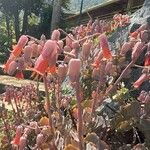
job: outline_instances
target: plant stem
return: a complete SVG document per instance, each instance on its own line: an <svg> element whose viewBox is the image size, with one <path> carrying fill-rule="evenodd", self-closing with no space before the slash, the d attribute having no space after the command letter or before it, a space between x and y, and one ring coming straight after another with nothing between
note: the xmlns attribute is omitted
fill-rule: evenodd
<svg viewBox="0 0 150 150"><path fill-rule="evenodd" d="M77 81L76 84L76 96L77 100L78 112L78 129L77 127L78 131L79 145L79 149L82 150L83 150L83 138L82 140L83 136L83 125L82 110L81 101L80 92L80 88L79 81Z"/></svg>
<svg viewBox="0 0 150 150"><path fill-rule="evenodd" d="M20 121L20 115L18 106L16 98L16 94L15 93L14 100L17 112L19 119Z"/></svg>
<svg viewBox="0 0 150 150"><path fill-rule="evenodd" d="M60 109L60 88L61 84L60 86L61 83L59 77L57 79L58 83L56 84L58 84L57 91L57 105L56 105L59 111Z"/></svg>
<svg viewBox="0 0 150 150"><path fill-rule="evenodd" d="M1 117L4 124L5 128L6 135L9 142L9 144L8 144L11 149L11 143L10 145L11 141L11 137L9 133L9 130L7 126L7 123L3 114L2 112L1 114L2 116ZM4 109L4 111L5 111L5 110Z"/></svg>
<svg viewBox="0 0 150 150"><path fill-rule="evenodd" d="M105 95L105 96L109 96L110 94L121 80L124 76L128 70L129 69L134 65L134 63L132 60L128 65L122 72L118 79L115 81L114 85L107 90L105 91L107 91Z"/></svg>
<svg viewBox="0 0 150 150"><path fill-rule="evenodd" d="M96 90L96 95L93 101L92 108L91 117L91 119L94 114L95 112L95 107L97 103L98 99L98 93L100 85L99 83L98 86Z"/></svg>
<svg viewBox="0 0 150 150"><path fill-rule="evenodd" d="M48 90L47 83L46 75L44 75L43 78L45 88L46 100L47 106L48 108L47 113L48 111L49 124L50 128L51 126L52 133L54 133L53 128L52 119L51 114L52 116L50 108L50 102Z"/></svg>

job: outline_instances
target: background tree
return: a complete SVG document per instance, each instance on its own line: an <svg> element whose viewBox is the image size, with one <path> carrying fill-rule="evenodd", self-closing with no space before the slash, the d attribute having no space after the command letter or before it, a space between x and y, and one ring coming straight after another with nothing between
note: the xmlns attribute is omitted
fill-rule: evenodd
<svg viewBox="0 0 150 150"><path fill-rule="evenodd" d="M71 0L53 0L53 9L52 16L51 27L51 31L52 31L60 26L60 22L62 19L63 12L63 8L68 9L68 5L70 1Z"/></svg>
<svg viewBox="0 0 150 150"><path fill-rule="evenodd" d="M0 36L4 38L1 39L3 39L0 43L0 51L1 51L7 54L8 50L5 49L10 49L12 45L12 43L16 42L22 34L28 34L38 38L42 35L40 34L44 34L48 37L46 38L50 37L51 20L52 20L52 10L54 11L52 4L53 4L52 1L40 0L0 0L0 10L1 20L0 24L1 28ZM61 20L64 13L63 8L67 9L69 0L62 0L61 6L59 3L59 10L56 17L56 15L53 15L53 17L57 20L55 24L53 23L54 26L58 27L60 19ZM64 27L64 21L61 22L61 27ZM3 48L4 44L4 42L7 48ZM61 2L61 0L58 1ZM56 19L57 16L58 19Z"/></svg>

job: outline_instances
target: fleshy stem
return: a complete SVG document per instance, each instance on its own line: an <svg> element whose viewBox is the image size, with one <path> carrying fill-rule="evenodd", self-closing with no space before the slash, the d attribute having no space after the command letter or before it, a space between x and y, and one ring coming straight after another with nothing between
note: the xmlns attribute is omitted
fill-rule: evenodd
<svg viewBox="0 0 150 150"><path fill-rule="evenodd" d="M92 106L91 119L94 114L95 112L95 107L98 100L98 93L100 85L99 83L98 86L96 90L96 95L93 102Z"/></svg>
<svg viewBox="0 0 150 150"><path fill-rule="evenodd" d="M80 92L80 88L79 79L76 83L76 88L75 86L76 90L76 96L77 100L78 112L78 129L77 127L78 132L79 144L79 149L82 150L83 150L83 125L82 110L81 101Z"/></svg>
<svg viewBox="0 0 150 150"><path fill-rule="evenodd" d="M11 143L11 135L10 137L8 126L7 128L7 123L3 114L3 112L1 112L1 117L5 127L5 131L7 136L8 142ZM10 149L11 148L11 144L10 144L9 144ZM5 110L4 109L4 111L5 111Z"/></svg>
<svg viewBox="0 0 150 150"><path fill-rule="evenodd" d="M120 81L124 76L130 67L131 68L134 64L134 63L132 60L125 69L124 69L119 77L111 88L107 90L106 95L104 96L108 96L114 89Z"/></svg>
<svg viewBox="0 0 150 150"><path fill-rule="evenodd" d="M52 116L50 108L50 102L48 90L47 83L46 75L44 75L43 78L45 88L46 100L47 105L48 109L47 110L49 121L49 126L51 127L52 133L54 133L53 128L52 119L51 115Z"/></svg>

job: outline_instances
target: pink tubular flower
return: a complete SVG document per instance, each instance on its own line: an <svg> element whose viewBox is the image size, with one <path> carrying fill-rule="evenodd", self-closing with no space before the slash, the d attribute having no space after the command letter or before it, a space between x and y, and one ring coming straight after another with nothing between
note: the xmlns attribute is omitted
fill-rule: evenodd
<svg viewBox="0 0 150 150"><path fill-rule="evenodd" d="M16 130L16 134L12 142L12 144L17 145L21 144L20 143L20 139L23 131L23 127L22 126L18 126Z"/></svg>
<svg viewBox="0 0 150 150"><path fill-rule="evenodd" d="M136 62L136 61L142 52L143 51L144 43L142 42L137 42L133 48L132 55L132 61L135 62Z"/></svg>
<svg viewBox="0 0 150 150"><path fill-rule="evenodd" d="M22 48L27 44L28 40L27 36L23 35L19 38L18 44L17 42L17 46L18 46Z"/></svg>
<svg viewBox="0 0 150 150"><path fill-rule="evenodd" d="M60 38L60 31L59 30L55 30L52 32L51 39L52 40L58 41Z"/></svg>
<svg viewBox="0 0 150 150"><path fill-rule="evenodd" d="M49 62L49 67L55 66L56 65L57 57L57 49L55 48L51 54L51 55L48 62Z"/></svg>
<svg viewBox="0 0 150 150"><path fill-rule="evenodd" d="M49 40L45 43L45 44L42 51L41 55L42 55L44 59L51 59L51 55L54 50L57 50L57 45L55 41Z"/></svg>
<svg viewBox="0 0 150 150"><path fill-rule="evenodd" d="M25 60L27 60L31 58L32 50L31 46L26 46L23 51L24 52L24 56Z"/></svg>
<svg viewBox="0 0 150 150"><path fill-rule="evenodd" d="M100 71L99 68L94 68L92 74L92 78L96 80L99 80Z"/></svg>
<svg viewBox="0 0 150 150"><path fill-rule="evenodd" d="M19 150L24 150L26 146L27 136L28 135L25 135L21 136L19 144Z"/></svg>
<svg viewBox="0 0 150 150"><path fill-rule="evenodd" d="M143 82L144 82L148 79L148 75L144 73L145 74L142 74L138 80L133 84L134 88L139 88Z"/></svg>
<svg viewBox="0 0 150 150"><path fill-rule="evenodd" d="M113 58L112 57L112 55L110 51L107 37L105 34L101 34L103 35L100 35L99 39L100 37L100 46L102 47L103 57L107 59Z"/></svg>
<svg viewBox="0 0 150 150"><path fill-rule="evenodd" d="M68 66L68 74L69 78L72 83L77 81L79 79L80 71L81 63L80 59L71 59Z"/></svg>
<svg viewBox="0 0 150 150"><path fill-rule="evenodd" d="M132 43L130 42L125 42L122 47L121 50L120 54L123 55L125 55L128 51L132 49Z"/></svg>
<svg viewBox="0 0 150 150"><path fill-rule="evenodd" d="M39 55L38 50L38 45L36 43L32 43L34 44L31 44L32 52L32 57L37 57Z"/></svg>
<svg viewBox="0 0 150 150"><path fill-rule="evenodd" d="M140 33L140 37L141 41L147 43L149 40L149 31L147 30L142 31Z"/></svg>
<svg viewBox="0 0 150 150"><path fill-rule="evenodd" d="M87 41L83 43L82 48L82 54L83 60L87 60L89 56L92 45L92 42L91 41Z"/></svg>
<svg viewBox="0 0 150 150"><path fill-rule="evenodd" d="M105 67L105 72L107 75L111 75L113 71L113 63L114 62L111 61L107 62L107 63Z"/></svg>
<svg viewBox="0 0 150 150"><path fill-rule="evenodd" d="M145 57L144 66L150 66L150 52L147 52Z"/></svg>
<svg viewBox="0 0 150 150"><path fill-rule="evenodd" d="M41 54L43 47L40 45L38 45L38 49L37 50L39 54Z"/></svg>
<svg viewBox="0 0 150 150"><path fill-rule="evenodd" d="M44 59L42 55L40 55L35 63L35 65L33 71L34 71L42 75L44 74L48 67L48 59Z"/></svg>
<svg viewBox="0 0 150 150"><path fill-rule="evenodd" d="M58 67L58 71L57 72L58 76L62 79L64 79L67 73L67 65L63 64L65 65L61 65L61 63Z"/></svg>
<svg viewBox="0 0 150 150"><path fill-rule="evenodd" d="M41 55L40 55L35 63L35 65L33 71L34 71L42 75L47 71L49 65L50 67L56 64L57 47L57 45L55 41L49 40L45 43L45 44L42 51Z"/></svg>
<svg viewBox="0 0 150 150"><path fill-rule="evenodd" d="M13 75L17 69L18 64L17 63L16 61L12 61L9 65L7 72L9 75Z"/></svg>
<svg viewBox="0 0 150 150"><path fill-rule="evenodd" d="M17 44L14 48L12 52L12 54L16 57L18 57L21 53L22 50L26 44L27 44L28 40L27 36L23 35L22 35L19 40Z"/></svg>

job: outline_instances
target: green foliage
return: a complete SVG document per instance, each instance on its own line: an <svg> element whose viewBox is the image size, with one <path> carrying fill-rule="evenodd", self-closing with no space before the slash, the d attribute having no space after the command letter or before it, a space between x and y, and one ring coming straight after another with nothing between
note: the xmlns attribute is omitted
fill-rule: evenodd
<svg viewBox="0 0 150 150"><path fill-rule="evenodd" d="M7 35L6 25L4 19L5 18L1 18L0 33L0 63L4 63L6 60L10 52L9 51L10 44L12 39L10 39Z"/></svg>
<svg viewBox="0 0 150 150"><path fill-rule="evenodd" d="M128 89L123 87L123 89L122 87L119 91L118 89L117 92L112 98L114 98L112 99L120 103L128 102L129 101L134 99L131 97Z"/></svg>
<svg viewBox="0 0 150 150"><path fill-rule="evenodd" d="M37 16L33 13L32 12L30 16L28 16L28 22L30 26L37 25L38 25L40 20L38 16Z"/></svg>

